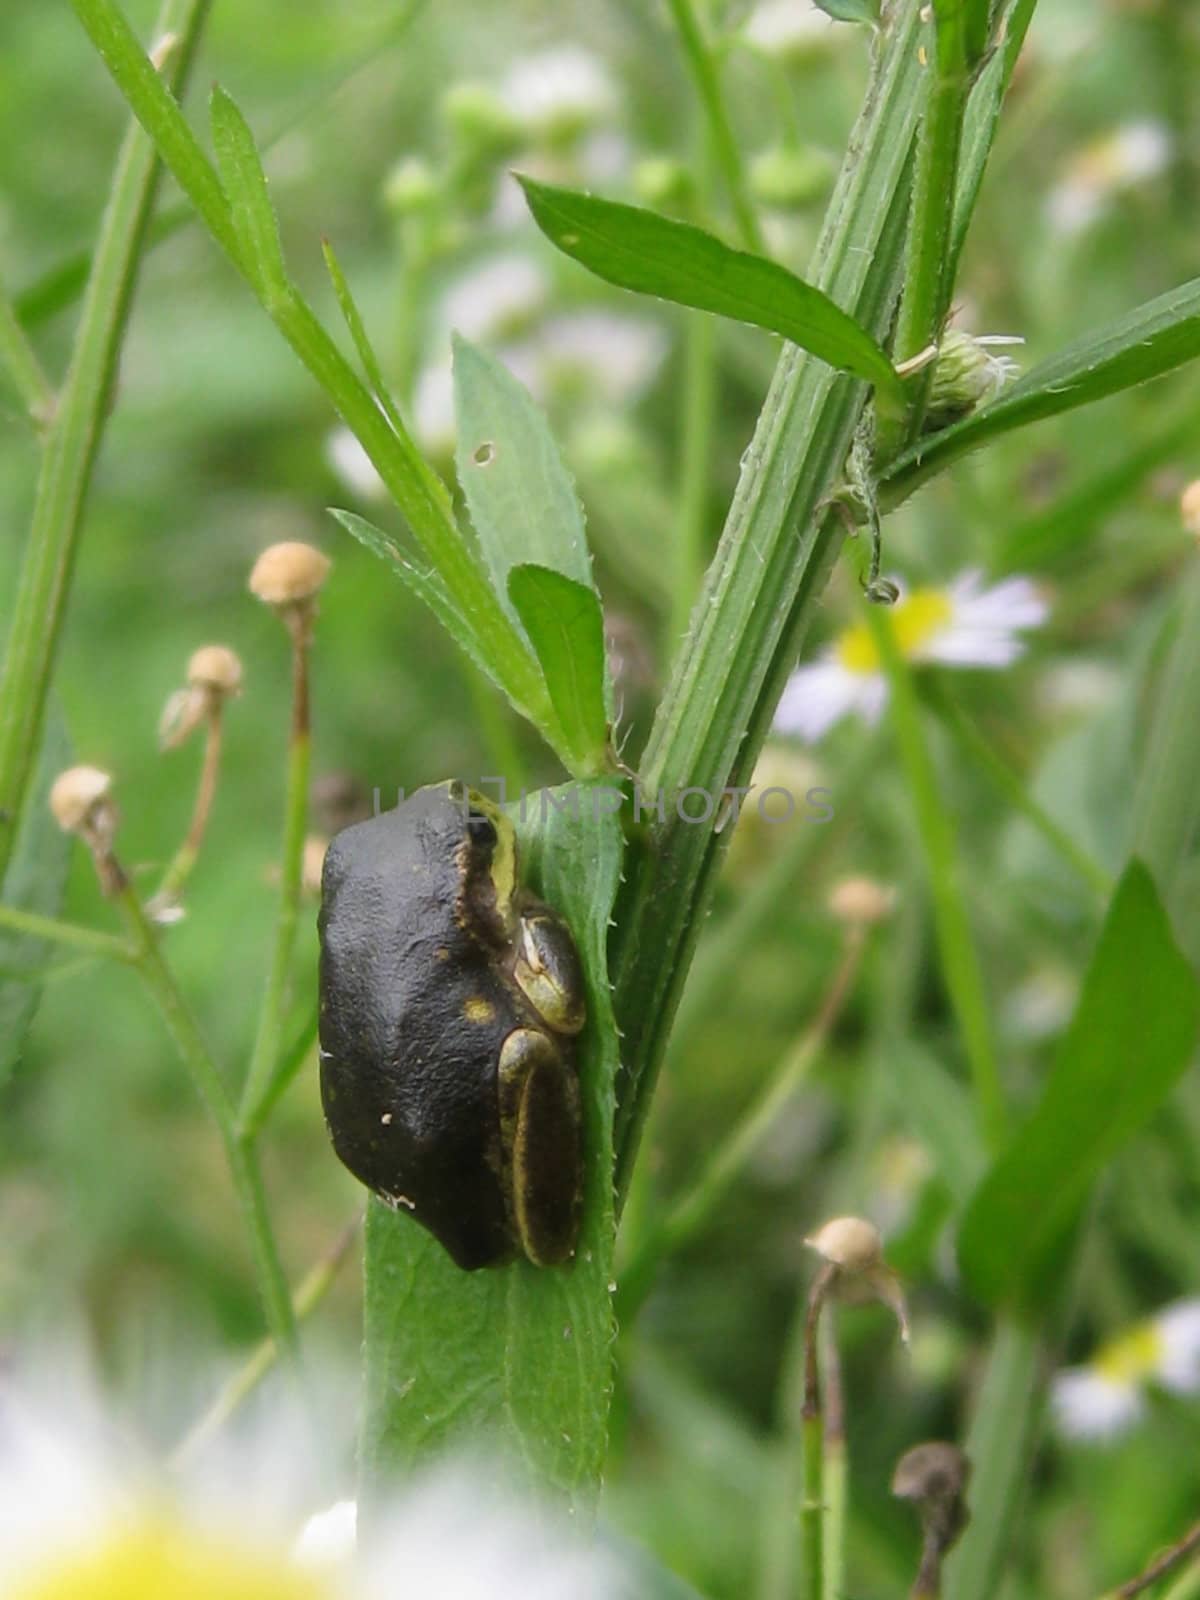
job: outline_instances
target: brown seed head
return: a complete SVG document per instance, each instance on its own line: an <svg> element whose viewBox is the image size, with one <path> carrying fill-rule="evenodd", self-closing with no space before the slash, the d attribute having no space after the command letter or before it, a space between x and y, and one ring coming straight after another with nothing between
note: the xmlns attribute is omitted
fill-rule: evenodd
<svg viewBox="0 0 1200 1600"><path fill-rule="evenodd" d="M110 774L92 766L78 766L66 770L55 779L49 794L49 806L60 828L65 831L78 833L93 830L106 813L113 813L111 797L112 779Z"/></svg>
<svg viewBox="0 0 1200 1600"><path fill-rule="evenodd" d="M826 1261L849 1273L861 1272L878 1266L882 1260L882 1241L878 1231L873 1224L862 1218L847 1216L830 1220L804 1241Z"/></svg>
<svg viewBox="0 0 1200 1600"><path fill-rule="evenodd" d="M207 645L194 652L188 663L187 682L190 687L205 690L223 697L236 695L242 687L243 671L241 660L231 648L221 645Z"/></svg>
<svg viewBox="0 0 1200 1600"><path fill-rule="evenodd" d="M311 600L321 588L330 570L330 561L322 552L307 544L295 541L286 541L268 547L258 558L250 575L249 588L258 599L274 607L295 606Z"/></svg>
<svg viewBox="0 0 1200 1600"><path fill-rule="evenodd" d="M834 918L848 925L871 926L887 918L895 906L896 890L866 876L851 876L836 883L828 896L828 906Z"/></svg>

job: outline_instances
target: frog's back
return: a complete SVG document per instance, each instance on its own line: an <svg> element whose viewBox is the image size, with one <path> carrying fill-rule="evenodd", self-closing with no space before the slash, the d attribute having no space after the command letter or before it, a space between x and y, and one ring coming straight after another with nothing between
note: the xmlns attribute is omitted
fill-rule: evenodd
<svg viewBox="0 0 1200 1600"><path fill-rule="evenodd" d="M412 1213L435 1233L461 1266L482 1266L509 1255L511 1246L502 1187L495 1066L499 1042L515 1022L515 1001L483 949L457 921L458 877L452 852L446 849L444 795L422 790L402 806L343 831L332 842L325 863L321 915L321 1084L324 1109L336 1152L351 1171L389 1203Z"/></svg>

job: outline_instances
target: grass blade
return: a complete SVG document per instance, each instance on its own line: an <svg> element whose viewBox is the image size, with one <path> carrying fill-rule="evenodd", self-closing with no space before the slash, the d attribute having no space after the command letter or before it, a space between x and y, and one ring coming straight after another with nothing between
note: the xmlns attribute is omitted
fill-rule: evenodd
<svg viewBox="0 0 1200 1600"><path fill-rule="evenodd" d="M282 251L276 216L268 191L266 178L250 127L236 104L219 85L212 90L210 105L212 133L222 185L228 200L245 267L262 295L287 294L291 287Z"/></svg>
<svg viewBox="0 0 1200 1600"><path fill-rule="evenodd" d="M646 210L520 177L533 218L552 243L600 278L621 287L750 324L777 333L831 365L868 381L897 405L903 405L903 391L889 358L873 336L823 292L771 260L732 248L700 228Z"/></svg>
<svg viewBox="0 0 1200 1600"><path fill-rule="evenodd" d="M1071 1027L1062 1045L1039 1106L994 1165L971 1202L959 1238L959 1257L965 1276L980 1298L990 1303L1013 1302L1024 1309L1045 1302L1067 1242L1095 1179L1119 1149L1138 1131L1186 1069L1195 1045L1200 1005L1195 977L1176 944L1149 872L1136 861L1125 872L1115 892Z"/></svg>

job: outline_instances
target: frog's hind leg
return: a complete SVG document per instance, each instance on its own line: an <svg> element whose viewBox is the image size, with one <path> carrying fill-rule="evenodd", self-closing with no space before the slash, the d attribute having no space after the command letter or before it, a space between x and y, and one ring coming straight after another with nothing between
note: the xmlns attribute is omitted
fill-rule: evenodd
<svg viewBox="0 0 1200 1600"><path fill-rule="evenodd" d="M511 1153L511 1191L514 1227L526 1257L539 1266L565 1262L574 1251L579 1225L582 1154L580 1090L576 1073L552 1039L532 1029L518 1028L505 1039L500 1062L501 1121L506 1146Z"/></svg>

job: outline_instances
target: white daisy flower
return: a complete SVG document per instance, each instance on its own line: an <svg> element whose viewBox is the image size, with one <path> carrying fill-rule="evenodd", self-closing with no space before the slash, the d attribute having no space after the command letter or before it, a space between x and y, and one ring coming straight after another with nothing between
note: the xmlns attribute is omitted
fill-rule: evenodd
<svg viewBox="0 0 1200 1600"><path fill-rule="evenodd" d="M824 54L836 37L833 19L813 5L811 0L765 0L751 12L741 31L741 38L760 53L771 58L799 62Z"/></svg>
<svg viewBox="0 0 1200 1600"><path fill-rule="evenodd" d="M578 389L611 406L630 402L644 392L656 377L666 356L667 340L663 327L647 318L623 315L603 310L583 310L550 318L537 333L536 352L541 381L547 390Z"/></svg>
<svg viewBox="0 0 1200 1600"><path fill-rule="evenodd" d="M325 458L345 488L358 498L367 501L378 501L387 498L387 491L382 479L357 438L347 427L339 426L325 438Z"/></svg>
<svg viewBox="0 0 1200 1600"><path fill-rule="evenodd" d="M1070 162L1064 175L1049 193L1046 204L1048 222L1056 233L1068 237L1082 232L1103 214L1114 197L1163 173L1172 155L1169 131L1159 122L1147 120L1123 125L1085 146Z"/></svg>
<svg viewBox="0 0 1200 1600"><path fill-rule="evenodd" d="M522 59L512 67L501 88L501 99L510 114L529 140L560 143L613 116L618 104L615 86L604 65L589 52L577 46L568 45Z"/></svg>
<svg viewBox="0 0 1200 1600"><path fill-rule="evenodd" d="M1051 1400L1060 1431L1072 1438L1101 1440L1112 1438L1128 1430L1144 1414L1148 1390L1155 1386L1177 1395L1200 1394L1200 1298L1177 1301L1101 1346L1085 1366L1060 1371L1052 1382Z"/></svg>
<svg viewBox="0 0 1200 1600"><path fill-rule="evenodd" d="M1011 665L1026 649L1020 633L1043 622L1048 609L1031 580L1014 576L987 587L979 570L967 570L945 588L921 587L902 594L889 613L901 654L912 663L995 669ZM870 629L865 619L845 629L817 661L797 669L787 683L774 723L775 730L815 742L845 715L855 711L871 724L877 721L887 701L888 690Z"/></svg>
<svg viewBox="0 0 1200 1600"><path fill-rule="evenodd" d="M529 256L513 252L495 256L474 267L451 285L442 298L439 315L443 326L475 343L509 335L527 324L544 306L549 294L549 284L544 270Z"/></svg>
<svg viewBox="0 0 1200 1600"><path fill-rule="evenodd" d="M124 1443L90 1402L66 1404L60 1395L54 1412L33 1405L7 1385L0 1389L0 1591L7 1600L394 1600L398 1595L453 1596L455 1600L547 1600L567 1594L586 1600L617 1600L634 1592L625 1560L577 1537L546 1507L533 1507L498 1488L506 1473L460 1462L406 1483L391 1502L379 1507L366 1545L357 1540L355 1503L346 1500L307 1520L297 1538L298 1462L311 1458L311 1435L263 1430L252 1453L218 1445L209 1475L175 1478Z"/></svg>

